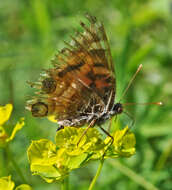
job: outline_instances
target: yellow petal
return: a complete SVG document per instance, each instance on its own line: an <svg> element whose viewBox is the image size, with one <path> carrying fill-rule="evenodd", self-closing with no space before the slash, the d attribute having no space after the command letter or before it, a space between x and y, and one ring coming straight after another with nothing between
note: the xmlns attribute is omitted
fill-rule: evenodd
<svg viewBox="0 0 172 190"><path fill-rule="evenodd" d="M8 137L8 136L5 130L1 125L0 128L0 147L4 147L6 144L6 140Z"/></svg>
<svg viewBox="0 0 172 190"><path fill-rule="evenodd" d="M51 183L54 181L62 179L63 177L67 175L67 174L63 176L58 170L55 166L56 165L52 166L54 165L38 165L34 164L32 165L31 166L31 170L33 175L40 175L46 182Z"/></svg>
<svg viewBox="0 0 172 190"><path fill-rule="evenodd" d="M0 125L3 125L9 118L11 114L13 108L12 104L8 104L4 106L0 106Z"/></svg>
<svg viewBox="0 0 172 190"><path fill-rule="evenodd" d="M3 126L0 126L0 140L3 140L7 138L7 135Z"/></svg>
<svg viewBox="0 0 172 190"><path fill-rule="evenodd" d="M57 157L56 147L55 144L47 139L42 139L33 141L32 142L27 152L29 160L31 165L52 165L56 163Z"/></svg>
<svg viewBox="0 0 172 190"><path fill-rule="evenodd" d="M116 130L112 135L114 139L113 144L111 144L111 145L106 153L106 156L109 157L115 158L120 156L123 157L129 157L135 154L135 146L136 142L135 135L129 131L129 129L127 125L124 129L120 130ZM107 137L105 140L106 145L107 144L110 143L110 137Z"/></svg>
<svg viewBox="0 0 172 190"><path fill-rule="evenodd" d="M121 143L123 143L123 140L125 136L129 130L128 126L127 125L124 129L120 130L116 130L113 135L114 140L113 144L115 145L113 146L121 146Z"/></svg>
<svg viewBox="0 0 172 190"><path fill-rule="evenodd" d="M11 176L7 176L9 177L4 177L0 178L0 190L13 190L13 189L15 185L13 181L11 181Z"/></svg>
<svg viewBox="0 0 172 190"><path fill-rule="evenodd" d="M50 120L52 122L57 123L57 118L56 120L54 115L51 115L47 117L49 121Z"/></svg>
<svg viewBox="0 0 172 190"><path fill-rule="evenodd" d="M13 129L13 130L10 137L5 141L8 142L12 140L13 140L13 137L14 139L16 132L17 134L17 131L21 130L24 125L24 118L20 118L20 121L18 122L17 123Z"/></svg>
<svg viewBox="0 0 172 190"><path fill-rule="evenodd" d="M32 189L29 185L25 184L21 184L23 185L19 185L18 188L17 186L15 190L32 190Z"/></svg>

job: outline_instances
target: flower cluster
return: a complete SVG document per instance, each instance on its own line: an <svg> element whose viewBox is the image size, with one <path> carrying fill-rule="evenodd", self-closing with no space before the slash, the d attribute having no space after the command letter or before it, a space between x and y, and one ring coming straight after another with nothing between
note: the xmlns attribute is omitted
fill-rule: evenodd
<svg viewBox="0 0 172 190"><path fill-rule="evenodd" d="M66 127L59 131L57 131L55 140L56 144L46 139L44 139L33 141L28 149L28 157L30 162L30 166L31 170L34 175L39 175L45 180L50 183L57 180L61 180L65 178L71 171L85 165L88 161L101 159L104 158L129 157L135 153L135 143L136 143L134 134L130 132L128 126L121 130L117 130L112 134L111 134L114 139L113 144L112 140L109 136L104 140L96 128L90 128L84 136L80 139L85 129L86 128L82 128Z"/></svg>
<svg viewBox="0 0 172 190"><path fill-rule="evenodd" d="M6 123L9 119L11 115L13 107L12 104L8 104L4 106L0 106L0 147L4 147L8 144L7 143L13 140L17 132L17 131L21 130L24 125L24 118L20 118L20 119L15 126L9 125L6 124Z"/></svg>

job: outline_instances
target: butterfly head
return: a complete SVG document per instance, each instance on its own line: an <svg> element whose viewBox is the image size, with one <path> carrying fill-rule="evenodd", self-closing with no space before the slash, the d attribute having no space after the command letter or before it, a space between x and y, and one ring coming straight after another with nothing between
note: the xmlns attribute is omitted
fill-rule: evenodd
<svg viewBox="0 0 172 190"><path fill-rule="evenodd" d="M123 107L121 103L117 103L115 104L114 104L111 111L111 115L115 115L120 114L123 112Z"/></svg>

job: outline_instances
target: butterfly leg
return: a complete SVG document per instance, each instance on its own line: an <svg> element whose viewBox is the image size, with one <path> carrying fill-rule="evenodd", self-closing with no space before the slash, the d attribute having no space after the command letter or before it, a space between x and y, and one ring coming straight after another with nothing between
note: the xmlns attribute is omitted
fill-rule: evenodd
<svg viewBox="0 0 172 190"><path fill-rule="evenodd" d="M106 153L106 152L108 149L108 147L112 145L114 141L114 138L108 133L110 132L108 132L103 128L100 126L99 125L100 128L105 134L111 138L111 141L104 152L103 157L102 155L102 159L104 159L104 157Z"/></svg>
<svg viewBox="0 0 172 190"><path fill-rule="evenodd" d="M100 126L99 126L102 131L108 136L110 137L112 141L111 141L110 145L113 144L114 140L114 138L108 133L110 132L108 132L103 128Z"/></svg>
<svg viewBox="0 0 172 190"><path fill-rule="evenodd" d="M95 119L91 121L91 122L82 134L77 144L77 146L78 146L83 137L87 132L89 128L93 127L96 121Z"/></svg>

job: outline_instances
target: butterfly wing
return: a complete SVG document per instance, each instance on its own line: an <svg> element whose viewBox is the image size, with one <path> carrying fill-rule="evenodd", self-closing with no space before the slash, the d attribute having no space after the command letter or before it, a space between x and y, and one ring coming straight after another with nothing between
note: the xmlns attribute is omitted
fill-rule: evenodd
<svg viewBox="0 0 172 190"><path fill-rule="evenodd" d="M97 21L95 17L88 15L86 15L90 23L89 27L82 22L81 25L84 29L84 33L77 33L76 37L71 37L72 39L70 44L66 43L66 48L57 54L53 61L54 65L54 68L48 70L46 74L47 76L41 81L40 92L44 96L35 99L34 103L30 104L31 109L33 116L55 115L58 121L67 121L69 125L81 124L81 123L88 121L88 116L94 112L102 112L109 103L109 110L114 103L115 91L115 85L114 68L107 38L103 24ZM34 105L36 108L32 109Z"/></svg>

